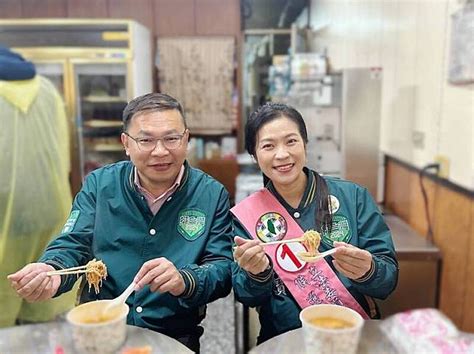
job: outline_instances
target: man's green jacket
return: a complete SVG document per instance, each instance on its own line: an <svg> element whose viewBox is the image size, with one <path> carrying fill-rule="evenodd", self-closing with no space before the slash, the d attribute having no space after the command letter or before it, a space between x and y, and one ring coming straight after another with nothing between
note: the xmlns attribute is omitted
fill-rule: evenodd
<svg viewBox="0 0 474 354"><path fill-rule="evenodd" d="M205 316L205 304L230 293L231 285L231 253L232 231L228 194L222 185L206 174L185 164L185 172L179 188L168 198L156 215L152 214L145 199L138 191L134 183L134 167L131 162L123 161L95 170L86 178L84 186L75 198L70 216L61 233L47 248L40 261L48 263L57 268L66 268L80 266L95 258L104 262L107 266L108 276L103 282L100 292L96 295L93 288L84 287L80 295L82 302L98 299L109 299L118 296L132 281L144 262L161 257L168 259L180 270L186 285L183 295L176 297L168 293L151 292L148 286L133 294L126 300L130 308L127 323L175 335L195 333L197 326ZM73 276L64 277L57 295L70 290L77 278Z"/></svg>

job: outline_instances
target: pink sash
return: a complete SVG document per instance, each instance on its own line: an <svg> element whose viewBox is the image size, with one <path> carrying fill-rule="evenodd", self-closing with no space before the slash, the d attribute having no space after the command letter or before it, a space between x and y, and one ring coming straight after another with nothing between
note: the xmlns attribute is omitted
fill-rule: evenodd
<svg viewBox="0 0 474 354"><path fill-rule="evenodd" d="M348 307L356 311L365 319L370 319L367 314L345 287L325 260L308 264L297 257L296 253L306 250L301 243L295 242L294 243L266 246L265 250L272 260L274 269L298 303L303 308L315 304L335 304ZM284 238L289 239L301 236L303 232L300 227L273 195L265 188L247 197L230 210L245 227L252 237L267 242Z"/></svg>

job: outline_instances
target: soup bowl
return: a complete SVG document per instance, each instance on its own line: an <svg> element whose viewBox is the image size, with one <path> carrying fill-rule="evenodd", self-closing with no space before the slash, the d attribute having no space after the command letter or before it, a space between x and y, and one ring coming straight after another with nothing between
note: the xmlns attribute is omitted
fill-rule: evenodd
<svg viewBox="0 0 474 354"><path fill-rule="evenodd" d="M72 329L73 344L77 352L81 354L115 353L124 343L126 338L126 319L130 308L125 304L116 307L111 311L103 314L103 310L110 300L99 300L82 304L69 311L66 318Z"/></svg>
<svg viewBox="0 0 474 354"><path fill-rule="evenodd" d="M351 354L356 353L361 332L364 322L363 318L355 311L349 308L341 306L328 304L321 304L307 307L300 312L300 320L302 322L306 353L331 354L338 353Z"/></svg>

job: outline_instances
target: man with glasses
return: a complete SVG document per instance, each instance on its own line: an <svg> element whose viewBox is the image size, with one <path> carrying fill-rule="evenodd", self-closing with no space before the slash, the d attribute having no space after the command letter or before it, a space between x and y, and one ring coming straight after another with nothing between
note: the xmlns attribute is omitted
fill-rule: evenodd
<svg viewBox="0 0 474 354"><path fill-rule="evenodd" d="M38 263L29 264L8 278L19 295L30 301L43 300L70 290L76 280L76 276L46 276L47 271L83 265L94 258L102 260L107 266L108 274L99 293L89 292L87 287L81 289L81 302L118 297L133 280L137 284L136 291L126 300L130 308L128 323L162 332L177 339L194 351L199 352L199 338L203 331L199 324L204 317L206 304L229 293L231 286L231 252L232 232L229 210L228 194L222 185L201 171L191 167L185 160L189 135L180 103L168 95L153 93L133 99L123 112L123 132L120 138L131 161L122 161L93 171L86 179L83 187L76 197L69 217L60 235L48 247Z"/></svg>

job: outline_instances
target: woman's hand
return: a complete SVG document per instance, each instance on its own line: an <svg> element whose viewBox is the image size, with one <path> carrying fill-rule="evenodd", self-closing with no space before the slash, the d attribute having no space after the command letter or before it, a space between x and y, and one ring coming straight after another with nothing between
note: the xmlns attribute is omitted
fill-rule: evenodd
<svg viewBox="0 0 474 354"><path fill-rule="evenodd" d="M334 242L334 246L338 249L332 256L334 259L333 264L338 271L350 279L356 280L363 277L371 270L372 264L372 256L370 252L364 250L343 242Z"/></svg>
<svg viewBox="0 0 474 354"><path fill-rule="evenodd" d="M234 251L234 258L241 268L254 275L256 275L264 271L269 266L269 262L268 258L265 253L262 246L258 240L248 240L237 236L233 239L237 247L236 247Z"/></svg>

